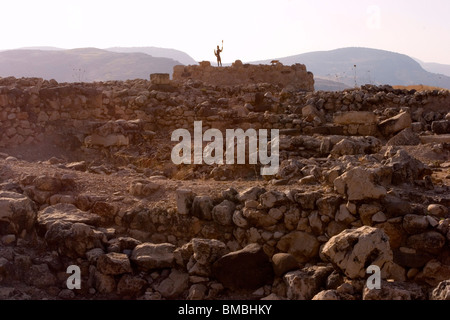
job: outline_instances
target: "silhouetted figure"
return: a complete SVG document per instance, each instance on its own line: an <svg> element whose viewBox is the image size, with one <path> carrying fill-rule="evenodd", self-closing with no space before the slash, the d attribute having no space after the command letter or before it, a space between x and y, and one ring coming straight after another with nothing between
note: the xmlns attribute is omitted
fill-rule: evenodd
<svg viewBox="0 0 450 320"><path fill-rule="evenodd" d="M213 51L215 52L214 53L217 58L217 62L218 66L222 66L222 64L220 54L223 50L223 39L222 42L222 47L220 50L219 45L217 45L217 49Z"/></svg>

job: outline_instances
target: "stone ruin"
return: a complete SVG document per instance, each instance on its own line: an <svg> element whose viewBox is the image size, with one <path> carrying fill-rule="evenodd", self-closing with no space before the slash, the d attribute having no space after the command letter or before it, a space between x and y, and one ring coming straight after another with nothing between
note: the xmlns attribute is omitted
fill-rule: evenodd
<svg viewBox="0 0 450 320"><path fill-rule="evenodd" d="M407 300L450 299L450 162L450 92L396 90L388 86L366 86L341 92L313 92L312 75L304 77L301 87L293 85L295 73L308 75L303 67L266 66L277 76L266 82L255 73L254 78L245 82L253 67L236 64L232 67L215 69L207 65L176 67L172 82L164 75L154 75L152 79L75 84L32 78L0 78L0 299L224 299L359 300L402 299ZM280 169L276 175L262 178L256 165L175 165L170 161L171 131L180 128L192 130L193 121L203 121L203 128L280 129ZM70 264L81 268L81 289L67 289L67 268ZM366 268L376 264L381 270L381 289L368 289Z"/></svg>
<svg viewBox="0 0 450 320"><path fill-rule="evenodd" d="M180 65L174 67L173 78L176 82L189 79L198 80L208 84L220 86L257 84L258 83L268 83L302 91L314 91L314 78L312 73L307 71L306 66L301 64L295 64L291 66L284 66L281 62L272 63L272 65L259 65L243 64L240 60L236 60L231 67L222 67L220 68L212 67L209 61L205 61L201 62L197 65L184 66Z"/></svg>

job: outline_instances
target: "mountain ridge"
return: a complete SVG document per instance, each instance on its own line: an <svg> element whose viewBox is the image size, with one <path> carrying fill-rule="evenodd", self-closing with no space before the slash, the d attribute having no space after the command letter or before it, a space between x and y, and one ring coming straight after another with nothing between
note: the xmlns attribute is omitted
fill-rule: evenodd
<svg viewBox="0 0 450 320"><path fill-rule="evenodd" d="M125 53L113 52L96 48L75 48L77 49L59 50L35 50L23 49L11 50L0 52L0 77L10 76L21 77L41 77L47 79L54 79L60 82L87 82L113 80L124 80L140 78L148 80L151 73L170 73L174 66L182 63L169 58L153 57L144 53Z"/></svg>
<svg viewBox="0 0 450 320"><path fill-rule="evenodd" d="M348 47L325 51L317 51L279 58L275 59L283 63L288 65L296 63L306 64L308 71L312 71L315 76L343 83L349 86L361 85L366 83L371 84L408 85L420 84L450 89L450 77L443 75L436 74L426 71L420 64L408 55L385 50L359 47ZM270 63L271 59L252 62L250 63Z"/></svg>
<svg viewBox="0 0 450 320"><path fill-rule="evenodd" d="M106 49L88 48L63 49L52 47L29 47L12 50L0 51L0 77L12 76L19 77L40 77L48 79L54 79L60 82L85 82L115 80L124 80L140 78L147 79L151 73L167 73L172 74L174 65L198 64L195 60L186 53L178 50L154 47L114 47ZM434 63L424 63L407 55L384 50L358 47L351 47L325 51L316 51L276 59L286 65L298 63L305 64L308 70L315 74L316 84L316 90L340 90L357 85L369 84L412 85L423 85L450 89L450 78L444 74L437 74L428 71L423 67ZM269 64L272 59L249 62L255 64ZM433 64L440 68L447 65Z"/></svg>

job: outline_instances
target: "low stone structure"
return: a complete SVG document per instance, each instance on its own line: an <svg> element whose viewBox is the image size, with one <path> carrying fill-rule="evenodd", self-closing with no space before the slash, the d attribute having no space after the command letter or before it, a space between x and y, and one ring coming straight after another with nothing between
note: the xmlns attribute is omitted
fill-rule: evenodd
<svg viewBox="0 0 450 320"><path fill-rule="evenodd" d="M306 66L301 64L295 64L291 66L285 66L278 62L271 65L259 65L243 64L239 59L233 63L231 67L222 67L220 68L212 67L208 61L202 61L199 65L181 66L174 66L173 79L177 81L181 81L187 79L192 79L199 80L212 85L242 85L254 83L268 83L278 85L282 87L290 87L302 91L314 91L314 78L312 73L307 71Z"/></svg>

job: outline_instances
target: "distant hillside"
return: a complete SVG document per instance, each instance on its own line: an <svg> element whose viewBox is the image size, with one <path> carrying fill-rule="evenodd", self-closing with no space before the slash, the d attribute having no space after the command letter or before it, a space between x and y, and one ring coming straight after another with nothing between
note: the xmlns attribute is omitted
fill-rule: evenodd
<svg viewBox="0 0 450 320"><path fill-rule="evenodd" d="M81 81L88 82L96 81L117 80L138 79L136 78L149 79L150 73L167 73L172 74L174 66L182 63L169 58L153 57L144 53L119 53L93 48L81 48L83 49L61 50L12 50L0 52L0 77L12 76L19 77L41 77L47 79L54 79L60 82L77 82Z"/></svg>
<svg viewBox="0 0 450 320"><path fill-rule="evenodd" d="M106 50L114 52L128 53L139 52L148 54L154 57L163 57L172 59L180 62L184 65L194 65L198 64L193 58L186 53L182 51L172 49L153 47L115 47L111 48L104 49Z"/></svg>
<svg viewBox="0 0 450 320"><path fill-rule="evenodd" d="M430 72L444 75L450 77L450 65L435 63L429 63L421 61L417 59L415 59L425 70Z"/></svg>
<svg viewBox="0 0 450 320"><path fill-rule="evenodd" d="M338 82L323 78L316 76L314 76L315 84L314 82L314 87L316 91L341 91L346 89L351 88L351 87L341 82Z"/></svg>
<svg viewBox="0 0 450 320"><path fill-rule="evenodd" d="M423 69L421 65L409 56L392 52L381 50L365 48L345 48L328 51L323 51L313 52L276 59L284 64L288 65L296 63L301 63L306 65L308 70L314 73L315 76L343 83L351 87L355 86L355 78L357 85L368 84L415 85L420 84L437 87L450 88L450 77L429 72ZM258 61L253 63L269 63L271 60Z"/></svg>

